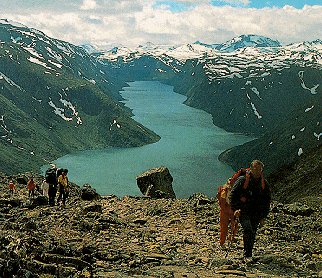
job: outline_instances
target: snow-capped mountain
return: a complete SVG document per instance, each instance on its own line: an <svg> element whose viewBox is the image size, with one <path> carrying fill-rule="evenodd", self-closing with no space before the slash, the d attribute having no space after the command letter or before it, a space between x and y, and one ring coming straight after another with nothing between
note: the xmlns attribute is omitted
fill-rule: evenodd
<svg viewBox="0 0 322 278"><path fill-rule="evenodd" d="M278 47L282 45L277 41L263 36L253 35L242 35L237 37L236 37L224 43L217 46L216 49L225 52L231 52L241 48L250 47Z"/></svg>
<svg viewBox="0 0 322 278"><path fill-rule="evenodd" d="M34 157L35 166L43 163L43 159L52 158L67 152L72 149L77 149L117 145L121 146L138 145L157 140L158 136L132 120L129 111L124 110L123 104L118 102L120 98L118 91L127 81L142 80L158 80L174 86L176 91L187 96L186 104L209 112L213 117L214 124L229 131L253 134L260 139L251 144L256 147L226 153L223 158L235 167L244 165L245 159L255 155L264 161L268 169L273 170L289 161L294 161L309 150L321 145L320 105L322 60L322 41L305 42L282 46L277 42L263 37L251 35L241 36L217 47L198 42L190 44L171 46L148 43L132 48L120 45L105 51L93 47L85 46L81 47L48 37L42 32L3 20L0 23L0 89L1 93L0 106L0 145L8 155L1 158L0 162L9 166L10 171L17 170L13 157L19 156L27 161L30 155ZM39 144L38 136L46 138ZM85 136L89 131L92 136ZM256 152L263 149L268 151Z"/></svg>
<svg viewBox="0 0 322 278"><path fill-rule="evenodd" d="M283 142L289 142L277 152L286 156L290 162L297 159L300 155L319 145L320 141L321 128L318 118L319 105L318 101L322 87L321 73L322 69L322 54L320 41L306 42L282 46L269 39L265 39L268 46L264 46L264 42L257 37L247 36L258 42L257 47L252 43L232 51L220 51L199 43L183 45L161 50L156 47L148 51L133 49L124 52L116 59L107 53L97 57L108 66L112 68L121 79L124 73L128 80L159 80L175 86L175 90L187 96L186 104L202 109L212 114L215 125L222 127L229 131L254 134L258 137L264 136L263 147L272 146L283 146ZM274 152L259 152L257 157L265 161L270 172L285 163L284 158L277 159ZM300 131L301 136L296 136L296 130L292 131L297 139L292 139L292 135L287 135L301 115L290 117L299 108L303 111L307 110L303 117L308 123L304 131ZM228 153L223 157L235 167L245 165L245 161L239 160L235 157L231 158ZM280 129L283 118L287 123ZM238 157L247 157L238 152ZM268 137L272 134L276 134L274 138ZM254 149L249 155L254 155Z"/></svg>

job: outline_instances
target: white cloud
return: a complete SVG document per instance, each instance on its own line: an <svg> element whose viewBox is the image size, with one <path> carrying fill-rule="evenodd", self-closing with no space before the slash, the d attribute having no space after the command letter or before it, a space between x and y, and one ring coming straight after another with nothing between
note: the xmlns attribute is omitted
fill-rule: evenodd
<svg viewBox="0 0 322 278"><path fill-rule="evenodd" d="M250 1L248 0L215 0L218 2L223 2L227 4L236 5L245 5L245 6L250 4Z"/></svg>
<svg viewBox="0 0 322 278"><path fill-rule="evenodd" d="M80 8L82 10L91 10L96 8L97 6L97 4L95 0L84 0Z"/></svg>
<svg viewBox="0 0 322 278"><path fill-rule="evenodd" d="M103 45L114 43L120 43L131 46L149 41L157 43L173 44L190 43L198 40L208 43L214 43L223 42L241 34L255 34L267 36L285 43L322 38L322 6L304 6L301 10L288 6L281 8L265 8L261 9L234 7L228 6L218 7L207 4L208 0L195 0L201 5L193 6L187 10L179 12L175 12L166 7L154 6L154 0L95 0L84 0L81 11L76 5L74 9L67 12L47 11L26 14L14 12L1 15L2 17L17 21L31 27L36 28L53 37L69 41L75 44L88 43ZM245 3L249 0L237 0L241 3ZM184 2L191 2L190 0Z"/></svg>

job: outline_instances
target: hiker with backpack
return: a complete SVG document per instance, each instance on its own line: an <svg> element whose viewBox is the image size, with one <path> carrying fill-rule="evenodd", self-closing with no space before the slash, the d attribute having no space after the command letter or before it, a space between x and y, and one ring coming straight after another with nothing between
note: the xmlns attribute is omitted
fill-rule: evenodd
<svg viewBox="0 0 322 278"><path fill-rule="evenodd" d="M269 212L271 196L269 186L263 175L264 164L258 160L254 160L244 176L238 177L230 193L230 201L231 207L234 212L234 216L238 217L243 230L244 252L244 261L249 262L253 261L252 253L258 226L264 224L264 220L267 216Z"/></svg>
<svg viewBox="0 0 322 278"><path fill-rule="evenodd" d="M228 233L229 225L230 223L231 230L231 234L229 239L231 243L232 242L238 230L238 220L234 215L234 213L230 205L229 196L232 188L234 184L232 178L229 178L224 186L219 186L217 196L218 202L220 209L220 246L223 250Z"/></svg>
<svg viewBox="0 0 322 278"><path fill-rule="evenodd" d="M57 192L57 169L55 165L53 164L51 164L51 168L47 169L45 175L45 179L48 184L48 192L49 204L50 206L54 206L55 204L55 200Z"/></svg>
<svg viewBox="0 0 322 278"><path fill-rule="evenodd" d="M62 169L61 173L58 177L57 182L58 180L59 196L56 202L59 204L61 200L64 207L65 204L69 194L68 181L67 175L68 171L67 169Z"/></svg>

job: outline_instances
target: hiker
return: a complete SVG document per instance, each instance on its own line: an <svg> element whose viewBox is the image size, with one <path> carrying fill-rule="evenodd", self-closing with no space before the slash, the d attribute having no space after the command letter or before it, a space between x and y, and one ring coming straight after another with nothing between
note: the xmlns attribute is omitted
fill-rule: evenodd
<svg viewBox="0 0 322 278"><path fill-rule="evenodd" d="M238 220L234 215L234 213L230 206L229 197L230 192L233 186L233 182L232 178L229 178L224 186L220 186L218 189L218 193L217 196L220 209L220 247L223 248L228 234L228 228L230 223L231 230L231 234L229 239L231 243L232 242L238 230Z"/></svg>
<svg viewBox="0 0 322 278"><path fill-rule="evenodd" d="M59 196L57 200L58 205L62 200L62 204L65 205L67 197L68 197L69 191L68 184L68 180L67 175L68 171L67 169L63 169L61 173L62 174L58 176L58 180Z"/></svg>
<svg viewBox="0 0 322 278"><path fill-rule="evenodd" d="M55 200L57 192L57 179L56 177L57 169L55 164L51 164L51 166L50 168L46 170L45 177L45 179L48 184L48 194L49 204L50 206L54 206L55 204Z"/></svg>
<svg viewBox="0 0 322 278"><path fill-rule="evenodd" d="M12 180L10 180L8 186L9 186L10 194L11 195L13 195L15 191L16 192L17 191L15 185Z"/></svg>
<svg viewBox="0 0 322 278"><path fill-rule="evenodd" d="M254 160L251 164L249 172L248 170L245 176L240 176L235 183L230 194L230 201L231 207L234 212L234 216L238 217L243 230L244 252L244 258L246 262L250 262L253 260L252 256L252 252L255 240L256 233L258 226L264 224L264 220L267 216L269 212L270 202L271 199L269 186L263 175L264 164L258 160Z"/></svg>
<svg viewBox="0 0 322 278"><path fill-rule="evenodd" d="M35 183L32 177L31 177L28 182L27 185L28 193L29 191L28 196L29 198L33 198L35 195L36 184Z"/></svg>
<svg viewBox="0 0 322 278"><path fill-rule="evenodd" d="M48 197L49 197L48 195L49 185L46 181L46 179L44 179L41 185L42 195Z"/></svg>

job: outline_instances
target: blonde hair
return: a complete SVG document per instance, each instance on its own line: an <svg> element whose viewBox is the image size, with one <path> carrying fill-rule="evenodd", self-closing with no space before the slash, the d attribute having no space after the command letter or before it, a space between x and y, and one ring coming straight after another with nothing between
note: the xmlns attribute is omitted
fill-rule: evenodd
<svg viewBox="0 0 322 278"><path fill-rule="evenodd" d="M264 169L264 163L259 160L253 160L251 163L251 168L255 167L253 166L256 165L261 165L262 169Z"/></svg>

